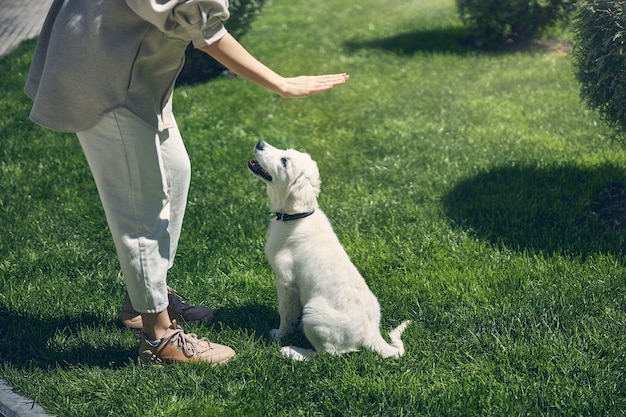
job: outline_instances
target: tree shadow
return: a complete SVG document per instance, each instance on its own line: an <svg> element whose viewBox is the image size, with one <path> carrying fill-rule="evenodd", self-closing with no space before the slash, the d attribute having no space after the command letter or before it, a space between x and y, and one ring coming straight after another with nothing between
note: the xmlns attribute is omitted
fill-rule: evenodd
<svg viewBox="0 0 626 417"><path fill-rule="evenodd" d="M499 54L517 52L528 52L533 51L546 52L555 47L549 42L531 40L526 42L521 41L505 43L501 45L481 45L466 28L459 26L434 29L430 30L420 30L413 32L399 34L386 38L363 41L348 41L343 44L350 53L365 49L382 50L402 55L410 56L419 53L438 53L463 55L480 53L491 54Z"/></svg>
<svg viewBox="0 0 626 417"><path fill-rule="evenodd" d="M425 31L417 31L409 33L403 33L387 38L364 41L348 41L344 45L349 51L354 52L363 49L374 49L383 50L396 53L400 55L412 55L420 52L433 53L443 53L466 54L471 53L477 50L471 37L463 27L458 28L444 28Z"/></svg>
<svg viewBox="0 0 626 417"><path fill-rule="evenodd" d="M624 250L624 235L600 215L603 195L616 184L625 184L624 171L618 166L604 165L593 169L585 169L569 166L547 168L525 167L499 167L460 182L443 198L444 208L454 226L470 230L479 237L495 244L502 244L515 250L529 251L535 253L567 253L584 257L594 253L605 253L622 254Z"/></svg>

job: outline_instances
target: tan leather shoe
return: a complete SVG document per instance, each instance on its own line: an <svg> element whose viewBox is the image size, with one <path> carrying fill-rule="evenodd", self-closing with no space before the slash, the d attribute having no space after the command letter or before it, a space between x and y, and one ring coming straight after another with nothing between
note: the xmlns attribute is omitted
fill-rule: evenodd
<svg viewBox="0 0 626 417"><path fill-rule="evenodd" d="M205 307L189 305L185 303L186 299L168 285L168 300L169 304L167 309L171 319L177 319L182 320L188 323L199 323L209 321L213 319L213 311ZM127 293L119 317L123 324L127 327L135 329L139 329L143 327L141 315L134 309Z"/></svg>
<svg viewBox="0 0 626 417"><path fill-rule="evenodd" d="M235 351L231 348L227 346L209 342L206 338L198 338L196 334L187 333L173 320L168 333L160 341L157 345L154 345L147 340L145 333L141 332L139 352L139 358L142 363L152 365L160 365L179 362L205 362L213 364L223 364L227 362L235 356Z"/></svg>

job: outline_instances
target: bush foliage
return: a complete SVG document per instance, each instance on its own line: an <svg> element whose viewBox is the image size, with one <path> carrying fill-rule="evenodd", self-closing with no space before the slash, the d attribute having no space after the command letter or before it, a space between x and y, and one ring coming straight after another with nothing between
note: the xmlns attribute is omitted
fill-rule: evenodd
<svg viewBox="0 0 626 417"><path fill-rule="evenodd" d="M178 78L178 84L191 84L205 81L222 73L225 69L221 64L206 54L198 53L192 45L189 45L185 54L185 65ZM230 33L237 38L244 34L253 20L260 12L265 0L230 0L229 10L231 15L226 24L226 26Z"/></svg>
<svg viewBox="0 0 626 417"><path fill-rule="evenodd" d="M622 138L626 136L626 72L626 6L623 0L587 0L581 5L574 22L574 30L577 43L575 54L576 75L581 84L581 95L590 107L598 110L609 124L616 128Z"/></svg>
<svg viewBox="0 0 626 417"><path fill-rule="evenodd" d="M485 46L494 46L510 40L525 41L537 36L543 29L566 17L571 11L576 0L457 0L457 5L461 18L473 35L478 45Z"/></svg>

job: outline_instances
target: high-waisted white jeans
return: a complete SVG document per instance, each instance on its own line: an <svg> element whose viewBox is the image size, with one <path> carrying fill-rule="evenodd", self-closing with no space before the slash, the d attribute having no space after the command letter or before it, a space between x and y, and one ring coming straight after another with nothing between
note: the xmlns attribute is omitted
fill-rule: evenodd
<svg viewBox="0 0 626 417"><path fill-rule="evenodd" d="M166 279L168 269L172 266L182 226L190 180L190 161L177 127L158 132L122 108L108 113L91 129L76 133L91 169L114 241L129 297L134 308L141 313L159 313L168 307L168 299Z"/></svg>

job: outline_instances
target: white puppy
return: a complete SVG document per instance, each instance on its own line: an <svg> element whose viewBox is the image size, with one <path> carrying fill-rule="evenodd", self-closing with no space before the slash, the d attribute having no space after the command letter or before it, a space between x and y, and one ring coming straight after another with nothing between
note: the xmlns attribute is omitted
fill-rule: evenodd
<svg viewBox="0 0 626 417"><path fill-rule="evenodd" d="M272 338L279 339L296 329L299 321L306 336L317 352L340 354L368 348L386 357L397 357L404 354L404 347L400 336L410 321L405 321L389 333L391 344L387 343L380 333L380 309L377 299L347 255L335 234L327 218L317 204L321 183L317 166L310 156L292 149L281 150L261 141L255 147L256 160L250 161L248 165L250 171L266 183L271 209L277 215L270 224L265 253L275 274L280 318L279 328L271 331ZM283 356L303 361L315 353L311 350L288 346L281 350Z"/></svg>

